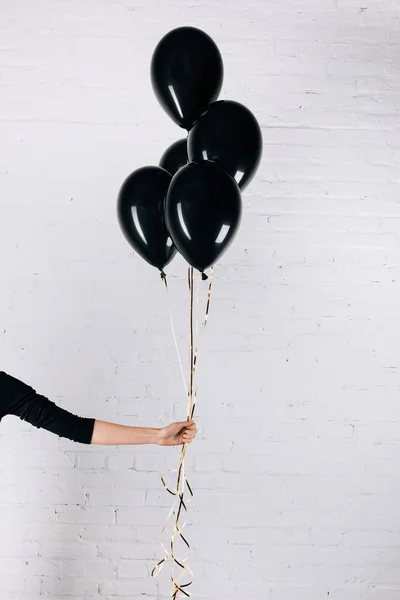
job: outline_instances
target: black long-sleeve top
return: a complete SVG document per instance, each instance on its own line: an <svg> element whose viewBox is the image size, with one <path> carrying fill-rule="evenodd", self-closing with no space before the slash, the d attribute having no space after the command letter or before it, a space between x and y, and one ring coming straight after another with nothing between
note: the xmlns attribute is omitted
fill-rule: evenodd
<svg viewBox="0 0 400 600"><path fill-rule="evenodd" d="M32 387L0 370L0 419L9 414L17 416L38 428L43 428L61 437L85 444L90 444L94 427L95 419L78 416L60 407L44 396L37 393Z"/></svg>

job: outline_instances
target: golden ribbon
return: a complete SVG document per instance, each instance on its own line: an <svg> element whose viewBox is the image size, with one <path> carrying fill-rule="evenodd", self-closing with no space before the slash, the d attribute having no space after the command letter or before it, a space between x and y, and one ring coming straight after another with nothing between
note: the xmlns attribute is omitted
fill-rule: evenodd
<svg viewBox="0 0 400 600"><path fill-rule="evenodd" d="M187 444L183 444L180 456L179 468L175 470L169 470L161 474L161 481L165 490L174 497L174 502L161 530L161 545L164 551L165 555L153 568L151 575L156 577L169 558L172 562L172 567L170 577L173 585L172 592L172 600L178 600L180 593L187 597L191 595L187 590L194 580L190 579L184 583L180 583L183 577L188 572L193 579L193 573L186 563L188 557L178 558L175 552L175 542L178 537L190 551L190 544L183 534L185 523L181 524L181 515L187 512L188 506L194 494L185 473L185 458L187 450ZM198 359L199 342L194 340L194 272L193 267L188 267L188 282L190 297L190 377L188 389L188 398L187 421L193 420L197 396L197 387L195 387L195 376ZM210 274L205 315L203 329L206 329L209 313L213 275L213 266ZM173 514L175 516L168 550L165 546L162 537ZM165 480L165 473L177 472L176 484L173 489L168 487ZM162 272L162 279L168 292L167 276ZM175 571L176 566L180 568L180 573L176 576ZM176 342L172 319L171 320L173 335ZM176 344L180 364L179 350ZM186 490L189 494L189 498L186 498ZM202 280L207 278L202 273ZM198 319L195 324L198 325Z"/></svg>

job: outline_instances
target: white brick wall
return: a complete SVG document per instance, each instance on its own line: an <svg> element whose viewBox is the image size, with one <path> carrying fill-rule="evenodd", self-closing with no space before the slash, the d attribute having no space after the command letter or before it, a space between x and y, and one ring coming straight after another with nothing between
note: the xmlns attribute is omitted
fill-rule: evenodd
<svg viewBox="0 0 400 600"><path fill-rule="evenodd" d="M400 596L400 375L398 371L400 324L400 204L400 20L397 0L244 0L190 2L186 0L2 0L0 7L0 177L1 227L0 366L73 411L123 423L155 425L184 416L185 406L170 333L165 298L157 272L133 255L119 230L115 212L116 194L124 177L137 166L156 163L165 148L182 134L158 106L149 82L149 62L156 43L167 30L186 23L203 28L218 42L226 63L223 97L240 100L256 113L264 130L264 157L258 176L244 196L245 214L237 241L218 266L210 324L200 360L199 439L190 449L188 462L195 494L187 533L194 546L195 598L206 600L397 600ZM160 490L158 470L176 465L178 452L156 448L91 448L65 441L7 416L0 429L0 600L135 598L144 593L149 600L168 597L167 574L154 581L148 574L159 554L157 539L169 500ZM184 263L176 259L170 268L173 305L182 346L186 335L185 313L187 300Z"/></svg>

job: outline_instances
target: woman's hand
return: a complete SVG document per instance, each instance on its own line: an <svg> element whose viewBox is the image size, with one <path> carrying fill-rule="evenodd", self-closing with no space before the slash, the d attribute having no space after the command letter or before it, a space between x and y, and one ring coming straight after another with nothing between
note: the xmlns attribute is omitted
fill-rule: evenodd
<svg viewBox="0 0 400 600"><path fill-rule="evenodd" d="M158 437L158 444L164 446L174 446L189 443L195 438L197 431L195 421L191 421L179 422L173 423L159 430Z"/></svg>

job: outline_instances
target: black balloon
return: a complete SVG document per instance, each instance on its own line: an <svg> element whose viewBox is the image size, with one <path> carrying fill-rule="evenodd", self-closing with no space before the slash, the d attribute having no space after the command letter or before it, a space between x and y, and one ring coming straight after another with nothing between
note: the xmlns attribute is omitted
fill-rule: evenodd
<svg viewBox="0 0 400 600"><path fill-rule="evenodd" d="M227 249L237 232L241 220L242 206L240 190L233 178L214 163L207 161L196 163L191 163L179 170L173 178L168 191L165 206L165 214L167 226L174 243L180 252L189 264L202 272L216 262Z"/></svg>
<svg viewBox="0 0 400 600"><path fill-rule="evenodd" d="M207 108L209 104L218 98L223 83L223 64L221 55L217 46L210 36L197 28L184 26L174 29L164 36L156 47L151 60L151 80L154 91L162 107L173 120L180 126L189 131L195 122Z"/></svg>
<svg viewBox="0 0 400 600"><path fill-rule="evenodd" d="M187 149L187 140L186 138L173 143L171 146L170 145L161 157L159 165L167 171L173 176L180 168L184 166L189 162L188 158Z"/></svg>
<svg viewBox="0 0 400 600"><path fill-rule="evenodd" d="M260 163L262 152L262 135L260 127L252 112L246 106L234 101L219 101L210 105L207 111L194 126L188 137L188 152L190 161L208 160L214 161L233 176L242 190L250 183Z"/></svg>
<svg viewBox="0 0 400 600"><path fill-rule="evenodd" d="M176 253L176 251L165 224L164 209L165 198L171 181L171 175L162 168L154 166L148 166L137 169L129 175L123 184L119 193L117 204L117 213L120 226L127 240L137 253L144 258L147 262L161 270L170 262Z"/></svg>

